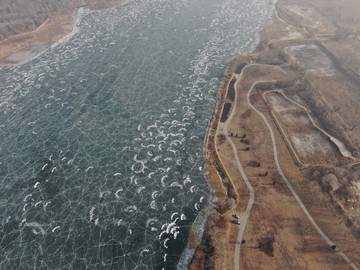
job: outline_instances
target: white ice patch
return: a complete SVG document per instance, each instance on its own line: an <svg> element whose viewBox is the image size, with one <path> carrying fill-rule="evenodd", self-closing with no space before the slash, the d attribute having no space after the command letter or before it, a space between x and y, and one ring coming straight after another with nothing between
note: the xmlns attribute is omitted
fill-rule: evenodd
<svg viewBox="0 0 360 270"><path fill-rule="evenodd" d="M53 234L56 230L60 229L60 226L57 226L53 228L52 230Z"/></svg>
<svg viewBox="0 0 360 270"><path fill-rule="evenodd" d="M121 192L123 192L123 189L121 188L117 190L116 189L115 196L118 200L119 199L121 198L120 195Z"/></svg>
<svg viewBox="0 0 360 270"><path fill-rule="evenodd" d="M164 248L168 249L167 242L171 239L169 238L168 238L164 240L163 245Z"/></svg>
<svg viewBox="0 0 360 270"><path fill-rule="evenodd" d="M129 213L137 211L137 207L134 205L130 206L129 206L124 209L125 212L129 212Z"/></svg>
<svg viewBox="0 0 360 270"><path fill-rule="evenodd" d="M94 217L94 213L95 207L92 207L89 213L89 221L92 221Z"/></svg>
<svg viewBox="0 0 360 270"><path fill-rule="evenodd" d="M151 209L156 210L157 208L156 203L153 199L153 201L151 201L150 206Z"/></svg>
<svg viewBox="0 0 360 270"><path fill-rule="evenodd" d="M34 229L32 230L34 234L36 234L40 233L41 235L45 235L45 231L42 226L42 225L36 222L31 222L29 223L25 223L24 226L26 227L30 227Z"/></svg>

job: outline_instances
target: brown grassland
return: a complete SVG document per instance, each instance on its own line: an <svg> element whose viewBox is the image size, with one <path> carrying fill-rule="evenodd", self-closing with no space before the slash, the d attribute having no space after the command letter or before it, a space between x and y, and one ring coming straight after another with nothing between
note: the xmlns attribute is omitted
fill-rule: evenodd
<svg viewBox="0 0 360 270"><path fill-rule="evenodd" d="M225 73L219 89L215 111L210 125L206 147L206 156L208 161L209 183L214 192L215 206L207 221L204 236L194 255L190 269L279 269L358 269L360 265L360 147L360 90L360 3L352 1L298 0L280 0L275 5L276 9L270 21L261 32L261 39L255 51L249 54L236 56ZM320 235L282 179L276 166L270 133L263 119L248 103L247 95L253 84L259 81L268 81L256 84L250 96L250 102L264 117L272 129L276 143L278 160L282 170L305 207L321 230L331 239L332 246ZM243 218L250 194L235 162L236 154L254 191L254 202L247 222ZM233 214L237 214L242 225L232 224ZM238 236L240 227L247 225L241 240ZM235 78L236 97L234 101L232 85ZM240 265L234 265L235 256L240 256ZM241 246L241 253L235 254L237 244ZM236 146L235 154L230 142ZM346 255L349 261L345 260L341 253Z"/></svg>
<svg viewBox="0 0 360 270"><path fill-rule="evenodd" d="M16 64L28 61L30 60L39 53L40 53L72 32L75 20L75 16L77 8L75 8L68 13L58 14L57 13L49 14L48 18L39 26L35 29L29 32L25 32L14 36L12 36L0 41L0 64ZM109 0L103 1L95 0L87 6L92 9L100 9L112 7L126 2L125 0Z"/></svg>
<svg viewBox="0 0 360 270"><path fill-rule="evenodd" d="M204 234L200 240L197 235L191 235L189 240L196 249L189 269L277 269L360 269L360 117L360 2L349 0L278 0L272 18L260 33L261 38L254 52L236 56L229 64L218 91L217 100L206 143L206 151L208 178L215 202L206 222ZM8 38L0 42L0 64L14 64L28 60L38 52L33 46L45 48L58 41L72 31L74 20L73 14L50 17L35 30ZM274 145L270 135L272 129L281 169L305 207L321 230L336 246L330 245L319 233L283 179L274 157ZM250 210L248 219L244 217L251 195L234 156L237 155L254 193L254 202ZM124 0L109 0L90 6L95 9L105 8L120 3ZM233 223L235 214L239 217L240 225ZM342 254L347 255L347 262Z"/></svg>

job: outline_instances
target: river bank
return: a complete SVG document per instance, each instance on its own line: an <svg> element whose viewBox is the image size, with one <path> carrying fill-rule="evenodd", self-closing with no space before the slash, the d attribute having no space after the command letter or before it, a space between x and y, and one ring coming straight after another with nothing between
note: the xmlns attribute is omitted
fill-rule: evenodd
<svg viewBox="0 0 360 270"><path fill-rule="evenodd" d="M236 235L239 227L232 222L233 216L242 211L242 206L244 206L246 197L243 190L239 190L234 184L228 174L222 162L219 158L216 147L225 139L217 134L220 122L225 122L227 117L223 116L229 113L225 111L226 99L231 96L230 91L234 73L239 73L246 65L254 60L253 54L257 51L262 39L261 34L257 34L257 39L246 54L239 55L229 62L221 81L218 89L215 107L209 126L207 137L205 144L205 155L207 162L207 179L214 196L213 208L209 212L205 225L205 229L201 241L198 238L198 244L190 264L190 269L233 269L234 253L234 247L236 243ZM266 23L271 23L271 19Z"/></svg>
<svg viewBox="0 0 360 270"><path fill-rule="evenodd" d="M230 95L232 80L246 63L257 63L261 66L283 66L287 78L275 86L285 88L298 100L311 103L311 109L316 116L316 122L346 142L353 154L357 155L356 138L339 131L339 123L333 119L345 119L333 114L331 122L329 117L321 114L323 104L317 107L305 98L317 92L309 86L316 84L320 89L327 86L319 86L319 78L323 76L321 62L325 62L320 55L311 55L316 61L316 67L319 71L315 73L315 66L308 66L301 63L302 58L295 63L285 52L294 46L301 46L318 42L324 48L323 44L334 43L336 39L333 25L318 13L318 8L323 4L320 0L316 2L316 8L299 1L277 1L271 18L259 35L259 42L252 52L236 56L229 64L218 89L217 100L207 137L205 154L208 164L208 180L215 197L214 207L206 222L204 234L192 260L190 269L239 269L239 265L234 264L235 246L244 245L245 239L240 242L235 241L239 227L232 223L232 215L244 212L248 200L247 188L242 183L240 175L228 168L235 167L230 149L222 130L230 110L239 110L237 119L230 125L233 130L245 130L231 135L233 142L249 134L267 140L261 126L257 126L257 119L251 116L251 110L243 111L246 105L242 102L242 107L232 108L234 96ZM301 267L301 263L282 258L290 246L299 240L298 258L304 256L304 260L315 267L324 267L316 261L316 251L305 255L302 250L316 248L317 243L308 242L306 247L300 244L302 240L298 237L299 224L291 224L285 219L277 225L269 213L271 212L280 220L279 212L285 215L284 210L273 205L270 211L267 206L281 200L282 195L277 194L276 186L265 192L265 187L278 184L278 177L272 167L271 154L267 157L267 152L271 153L271 149L261 145L262 151L254 155L240 154L245 148L236 142L240 157L248 161L251 155L253 160L246 164L246 173L251 172L251 181L256 193L261 193L262 198L258 198L245 235L246 241L251 240L241 257L241 265L246 269L272 269ZM358 206L345 204L344 200L358 201L358 194L354 200L350 189L353 184L340 179L346 174L339 168L331 171L342 184L341 188L335 185L332 190L325 191L324 180L331 173L323 171L322 166L329 167L327 163L352 165L354 159L351 154L344 156L342 152L337 153L336 144L328 147L336 153L331 157L328 153L328 159L320 162L324 157L316 154L301 157L302 161L309 161L310 167L305 170L299 168L291 153L292 145L287 145L280 131L284 128L275 123L274 128L278 130L275 135L279 141L281 155L280 160L283 164L285 173L294 179L299 179L295 186L304 202L321 227L325 229L332 239L341 244L344 251L348 251L351 258L357 262L357 255L350 251L348 242L341 242L350 234L357 234L358 226L348 225L358 222ZM275 117L268 100L261 100L261 95L257 91L273 89L274 85L263 84L250 99L264 110L270 110L268 118ZM267 176L268 172L254 174L254 164L269 169L269 184L258 184L260 177ZM326 201L322 207L334 215L330 218L313 211L317 208L316 197ZM318 186L312 188L312 198L305 192L309 173L316 176L314 181L318 182ZM335 219L342 225L342 229L328 227ZM333 265L333 255L327 254L325 265ZM259 69L254 68L253 73L261 78L265 73ZM305 227L308 221L305 216L296 217ZM287 206L297 212L297 204L295 200ZM251 140L240 139L242 143L249 145L248 149L252 149ZM346 240L353 243L349 245L359 245L357 237ZM303 12L310 10L314 16L311 21ZM249 79L245 79L244 86L238 85L238 89L246 88ZM338 191L340 190L347 190L340 199ZM310 29L315 22L319 25L319 29ZM280 256L275 263L268 257ZM340 230L344 231L342 237L334 234ZM310 238L319 239L319 235L312 233ZM292 134L292 130L285 124L286 132ZM260 163L254 162L254 158L265 161ZM348 267L346 262L341 265L341 269ZM281 185L281 194L287 188ZM259 259L262 253L266 253L264 259ZM339 75L347 68L340 68ZM296 17L288 11L297 12ZM351 267L355 267L352 262L347 261ZM339 206L343 207L341 211L336 210ZM304 76L308 73L316 77ZM297 5L306 5L302 9ZM355 106L343 106L355 109ZM301 149L292 150L301 153ZM343 223L348 224L345 230ZM296 234L289 233L292 229ZM229 110L224 115L224 109ZM278 249L282 251L276 255ZM253 120L250 125L249 118ZM353 54L356 59L358 54ZM312 89L311 94L307 89ZM292 144L289 139L288 144Z"/></svg>
<svg viewBox="0 0 360 270"><path fill-rule="evenodd" d="M34 30L16 35L5 39L5 40L0 41L0 65L20 65L30 61L45 52L49 48L66 39L72 35L76 23L78 11L81 8L87 7L94 10L98 10L112 7L121 4L126 4L126 0L110 0L100 3L96 3L72 9L67 14L53 15L49 15L43 23Z"/></svg>
<svg viewBox="0 0 360 270"><path fill-rule="evenodd" d="M202 225L201 213L211 199L208 185L204 180L204 166L203 147L220 77L228 59L251 44L266 18L267 1L244 1L242 5L234 5L232 0L207 2L206 9L201 1L181 1L141 0L122 7L96 12L85 10L80 16L80 31L66 42L49 50L39 58L20 67L4 67L0 69L2 98L3 140L4 159L1 167L11 179L2 184L13 183L14 189L4 191L11 202L3 216L11 215L14 221L25 219L40 223L46 234L40 234L30 226L17 226L17 236L26 233L31 246L19 242L7 246L6 254L17 254L10 258L2 257L2 265L9 269L21 257L22 264L41 269L41 263L49 268L79 268L174 269L187 243L190 228L194 221ZM45 217L43 208L31 205L29 194L33 194L31 201L40 206L42 199L48 206ZM56 251L70 245L75 248L63 250L63 256L59 257ZM37 253L39 245L48 252L42 254ZM19 183L24 192L16 192ZM194 234L202 234L197 229ZM49 194L45 199L40 196Z"/></svg>

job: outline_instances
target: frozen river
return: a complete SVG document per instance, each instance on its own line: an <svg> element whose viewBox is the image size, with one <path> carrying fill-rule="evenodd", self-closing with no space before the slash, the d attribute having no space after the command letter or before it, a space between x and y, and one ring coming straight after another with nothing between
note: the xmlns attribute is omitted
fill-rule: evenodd
<svg viewBox="0 0 360 270"><path fill-rule="evenodd" d="M271 9L270 0L138 0L119 7L100 11L82 9L79 13L75 32L71 37L30 62L21 66L0 68L0 246L0 269L175 269L186 246L189 229L199 212L212 201L204 173L203 145L207 127L214 107L216 90L227 61L238 52L249 48ZM183 256L180 268L186 268L187 260Z"/></svg>

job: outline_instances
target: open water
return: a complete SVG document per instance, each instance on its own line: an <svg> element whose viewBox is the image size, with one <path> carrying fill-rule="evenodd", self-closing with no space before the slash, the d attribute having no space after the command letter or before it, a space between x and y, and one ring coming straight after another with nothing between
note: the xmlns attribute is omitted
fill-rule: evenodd
<svg viewBox="0 0 360 270"><path fill-rule="evenodd" d="M27 64L0 69L0 269L170 269L187 267L187 258L180 259L186 246L189 229L199 212L212 200L204 175L203 143L215 102L215 93L226 63L235 53L247 49L254 42L256 34L268 16L271 6L268 0L138 0L119 7L98 11L80 9L75 31L72 36Z"/></svg>

